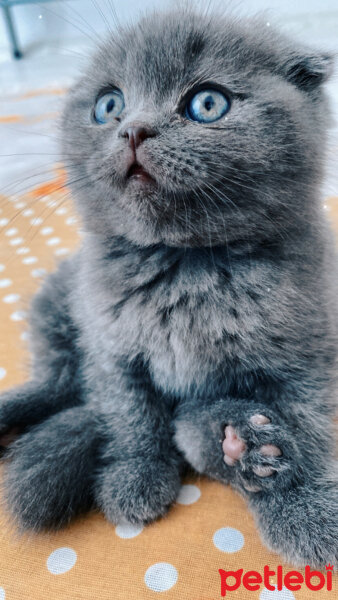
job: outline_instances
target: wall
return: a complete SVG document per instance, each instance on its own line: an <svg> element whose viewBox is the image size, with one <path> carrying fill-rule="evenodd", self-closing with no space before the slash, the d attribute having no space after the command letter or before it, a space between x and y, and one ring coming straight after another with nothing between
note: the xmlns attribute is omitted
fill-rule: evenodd
<svg viewBox="0 0 338 600"><path fill-rule="evenodd" d="M114 20L112 12L113 0L64 0L39 5L33 4L22 6L16 6L12 9L20 40L21 45L27 50L48 41L59 45L66 44L72 39L80 38L83 43L92 41L86 36L103 35L107 29L106 19L112 24ZM277 0L273 2L266 0L247 0L239 2L227 2L218 0L215 5L224 8L229 4L238 7L239 12L250 13L267 8L269 12L268 19L272 22L276 22L302 37L309 40L315 39L319 42L323 41L326 46L338 46L337 36L338 26L338 5L337 0L325 0L321 2L317 0ZM135 18L140 12L153 7L160 8L174 5L174 0L114 0L115 9L121 22L131 18ZM2 13L0 19L0 50L8 49L8 43ZM196 4L202 6L206 5L207 1L195 0Z"/></svg>

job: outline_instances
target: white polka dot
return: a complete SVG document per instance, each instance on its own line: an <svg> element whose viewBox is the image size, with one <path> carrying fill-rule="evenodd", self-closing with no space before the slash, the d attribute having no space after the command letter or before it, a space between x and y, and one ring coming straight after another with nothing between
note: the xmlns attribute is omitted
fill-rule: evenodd
<svg viewBox="0 0 338 600"><path fill-rule="evenodd" d="M180 504L187 505L189 505L195 502L199 499L201 495L201 491L200 490L197 486L193 485L182 485L178 496L176 502Z"/></svg>
<svg viewBox="0 0 338 600"><path fill-rule="evenodd" d="M170 589L176 584L178 577L178 573L175 567L169 563L161 562L153 565L148 568L146 572L144 577L145 583L150 590L157 592L162 592L166 591Z"/></svg>
<svg viewBox="0 0 338 600"><path fill-rule="evenodd" d="M55 250L54 254L57 256L62 256L67 254L71 251L67 248L59 248Z"/></svg>
<svg viewBox="0 0 338 600"><path fill-rule="evenodd" d="M11 304L9 303L12 303L16 302L20 299L20 295L18 294L8 294L10 295L6 295L3 299L3 302Z"/></svg>
<svg viewBox="0 0 338 600"><path fill-rule="evenodd" d="M30 252L30 249L26 247L22 247L18 249L17 248L16 252L18 255L22 255L26 254Z"/></svg>
<svg viewBox="0 0 338 600"><path fill-rule="evenodd" d="M33 264L37 262L38 260L38 258L33 256L31 256L23 259L22 262L24 264Z"/></svg>
<svg viewBox="0 0 338 600"><path fill-rule="evenodd" d="M30 220L30 222L33 226L37 226L43 223L43 219L39 217L38 218L34 218Z"/></svg>
<svg viewBox="0 0 338 600"><path fill-rule="evenodd" d="M20 334L20 338L24 341L28 341L29 339L29 333L26 331L25 331Z"/></svg>
<svg viewBox="0 0 338 600"><path fill-rule="evenodd" d="M33 215L34 214L34 210L31 209L27 209L22 212L22 214L23 216L28 217Z"/></svg>
<svg viewBox="0 0 338 600"><path fill-rule="evenodd" d="M47 567L50 573L56 575L63 574L67 572L74 567L77 560L77 556L76 552L72 549L67 547L62 547L52 552L49 556L47 560Z"/></svg>
<svg viewBox="0 0 338 600"><path fill-rule="evenodd" d="M10 237L18 233L18 229L16 228L12 228L8 229L5 233L5 235Z"/></svg>
<svg viewBox="0 0 338 600"><path fill-rule="evenodd" d="M58 245L61 241L61 239L57 237L54 237L47 240L46 244L50 246Z"/></svg>
<svg viewBox="0 0 338 600"><path fill-rule="evenodd" d="M66 222L67 225L72 225L77 223L77 218L75 217L70 217L68 218L67 218L65 222Z"/></svg>
<svg viewBox="0 0 338 600"><path fill-rule="evenodd" d="M236 529L228 527L224 527L216 531L213 537L213 541L215 546L221 551L231 553L239 551L243 547L244 543L244 537L240 531Z"/></svg>
<svg viewBox="0 0 338 600"><path fill-rule="evenodd" d="M46 203L48 207L53 207L57 205L57 202L53 201L49 201Z"/></svg>
<svg viewBox="0 0 338 600"><path fill-rule="evenodd" d="M0 265L0 272L4 271L5 269L5 265L1 264Z"/></svg>
<svg viewBox="0 0 338 600"><path fill-rule="evenodd" d="M36 278L43 277L46 273L47 272L46 269L42 268L36 268L38 269L33 269L31 272L32 276Z"/></svg>
<svg viewBox="0 0 338 600"><path fill-rule="evenodd" d="M137 536L143 531L144 527L141 525L136 525L126 522L122 522L122 521L116 526L115 531L116 535L121 538L125 539L129 539L133 538Z"/></svg>
<svg viewBox="0 0 338 600"><path fill-rule="evenodd" d="M8 287L12 284L12 280L10 279L0 279L0 288L4 288Z"/></svg>
<svg viewBox="0 0 338 600"><path fill-rule="evenodd" d="M6 596L4 588L0 587L0 600L5 600Z"/></svg>
<svg viewBox="0 0 338 600"><path fill-rule="evenodd" d="M5 369L2 367L0 367L0 379L2 379L6 376L7 372L6 369Z"/></svg>
<svg viewBox="0 0 338 600"><path fill-rule="evenodd" d="M21 209L25 207L26 205L26 203L24 202L16 202L18 203L14 204L14 207L17 209Z"/></svg>
<svg viewBox="0 0 338 600"><path fill-rule="evenodd" d="M262 600L295 600L295 597L293 593L285 587L284 586L280 592L276 589L272 591L268 591L265 587L260 594L259 599Z"/></svg>
<svg viewBox="0 0 338 600"><path fill-rule="evenodd" d="M10 315L11 320L16 321L21 321L25 319L27 315L28 314L24 311L16 311Z"/></svg>
<svg viewBox="0 0 338 600"><path fill-rule="evenodd" d="M54 212L59 215L63 215L67 213L68 211L66 207L62 207L58 209Z"/></svg>
<svg viewBox="0 0 338 600"><path fill-rule="evenodd" d="M15 238L11 239L9 243L14 246L17 245L21 244L24 241L23 238Z"/></svg>
<svg viewBox="0 0 338 600"><path fill-rule="evenodd" d="M5 226L9 223L9 219L7 218L4 218L0 219L0 227L4 227Z"/></svg>
<svg viewBox="0 0 338 600"><path fill-rule="evenodd" d="M53 233L54 230L53 227L43 227L40 232L43 235L48 235L52 233Z"/></svg>

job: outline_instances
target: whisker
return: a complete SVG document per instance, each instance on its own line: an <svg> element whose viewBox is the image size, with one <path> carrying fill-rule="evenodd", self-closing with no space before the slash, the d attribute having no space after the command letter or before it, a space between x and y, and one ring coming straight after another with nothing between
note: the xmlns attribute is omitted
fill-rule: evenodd
<svg viewBox="0 0 338 600"><path fill-rule="evenodd" d="M85 26L89 28L94 35L95 36L99 35L98 34L97 32L90 23L86 20L82 14L73 7L69 5L66 7L71 10L73 14L77 15L79 19L83 22Z"/></svg>
<svg viewBox="0 0 338 600"><path fill-rule="evenodd" d="M23 177L21 176L19 179L12 181L0 189L0 196L24 195L27 190L32 191L32 184L26 185L27 181L47 175L52 174L55 170L55 163L50 163L45 165L45 167L43 170L35 171L30 175ZM2 206L7 206L14 200L8 199ZM36 184L37 187L45 183L40 179ZM60 168L69 166L68 163L63 162ZM77 164L79 165L82 163L76 163L72 160L71 165ZM28 202L30 198L26 198L25 201ZM25 184L24 186L19 184Z"/></svg>
<svg viewBox="0 0 338 600"><path fill-rule="evenodd" d="M97 39L96 39L90 35L90 34L80 27L74 24L73 22L61 15L57 12L52 10L44 5L43 10L52 14L75 28L83 34L89 39L96 45L97 43ZM36 2L31 1L33 5L34 3L41 11L41 9L40 5Z"/></svg>
<svg viewBox="0 0 338 600"><path fill-rule="evenodd" d="M84 181L85 183L77 189L83 189L86 187L88 180L88 176L84 176L69 182L69 184L65 184L64 186L60 186L59 190L64 189L68 191L61 198L62 202L60 204L56 199L56 207L53 206L51 211L45 216L44 212L50 208L48 206L44 206L43 211L39 214L39 218L44 217L44 221L48 221L48 220L54 213L71 195L70 185ZM34 233L33 237L29 239L30 243L35 237L37 232L34 228ZM33 225L28 229L28 233L33 229Z"/></svg>
<svg viewBox="0 0 338 600"><path fill-rule="evenodd" d="M239 210L239 207L229 198L224 193L219 190L218 190L213 186L214 191L219 199L223 198L226 202L230 201L233 206ZM265 212L264 214L264 218L265 218L272 224L278 235L284 239L285 239L283 235L280 230L281 229L281 225L280 223L276 224Z"/></svg>
<svg viewBox="0 0 338 600"><path fill-rule="evenodd" d="M31 198L25 198L25 202L29 204L28 205L30 209L34 206L44 198L49 196L49 191L47 194ZM19 216L27 210L25 206L15 214L4 227L8 227L8 225L12 225ZM59 187L53 189L51 193L54 193L68 185L67 181ZM8 200L1 205L4 207L8 207L12 200ZM31 186L28 187L31 189ZM48 186L48 181L47 184Z"/></svg>
<svg viewBox="0 0 338 600"><path fill-rule="evenodd" d="M101 9L99 5L96 1L97 0L92 0L92 3L95 7L97 11L101 17L103 22L106 26L108 30L109 33L112 34L112 29L111 29L108 21L104 13Z"/></svg>
<svg viewBox="0 0 338 600"><path fill-rule="evenodd" d="M67 193L62 196L61 199L59 198L56 205L52 207L52 211L45 217L45 223L54 213L57 210L71 197L71 190L68 190ZM33 229L33 226L30 226L26 233L25 242L29 244L34 240L38 232L38 230L34 228L34 233L32 237L27 236ZM86 189L87 185L87 177L82 177L77 179L70 182L70 185L74 183L79 183L80 181L84 181L83 185L79 185L78 190ZM12 260L16 259L15 253L13 251ZM60 186L60 190L61 188L67 189L67 185L63 186ZM11 265L11 258L8 259L8 265ZM39 218L42 217L40 213Z"/></svg>

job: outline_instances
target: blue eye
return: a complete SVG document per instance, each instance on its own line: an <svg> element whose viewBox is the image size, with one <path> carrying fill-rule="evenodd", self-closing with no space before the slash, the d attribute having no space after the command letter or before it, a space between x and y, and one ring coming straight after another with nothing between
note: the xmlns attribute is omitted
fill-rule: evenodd
<svg viewBox="0 0 338 600"><path fill-rule="evenodd" d="M121 90L116 89L106 93L100 97L97 101L94 109L94 113L95 121L99 124L104 124L108 122L113 120L121 114L124 108L124 98L123 94Z"/></svg>
<svg viewBox="0 0 338 600"><path fill-rule="evenodd" d="M186 115L189 119L203 123L211 123L221 118L230 108L230 102L224 94L217 90L213 89L205 89L196 93L189 101L186 107Z"/></svg>

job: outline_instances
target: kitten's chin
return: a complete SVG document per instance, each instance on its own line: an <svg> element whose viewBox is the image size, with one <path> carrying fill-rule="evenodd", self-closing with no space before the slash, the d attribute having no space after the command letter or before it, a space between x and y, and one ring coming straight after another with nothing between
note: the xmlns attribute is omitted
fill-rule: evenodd
<svg viewBox="0 0 338 600"><path fill-rule="evenodd" d="M125 195L130 197L132 200L136 198L136 201L145 200L152 198L154 194L157 190L157 186L156 182L150 175L148 176L145 174L141 173L132 177L127 181L125 189Z"/></svg>
<svg viewBox="0 0 338 600"><path fill-rule="evenodd" d="M169 195L155 182L141 178L131 178L123 192L115 197L116 218L113 219L115 232L125 237L134 243L143 246L161 243L168 246L184 248L205 247L207 239L208 245L218 245L225 242L218 234L212 239L209 232L205 231L205 223L203 219L192 227L188 221L185 209L182 214L178 209L179 197Z"/></svg>

